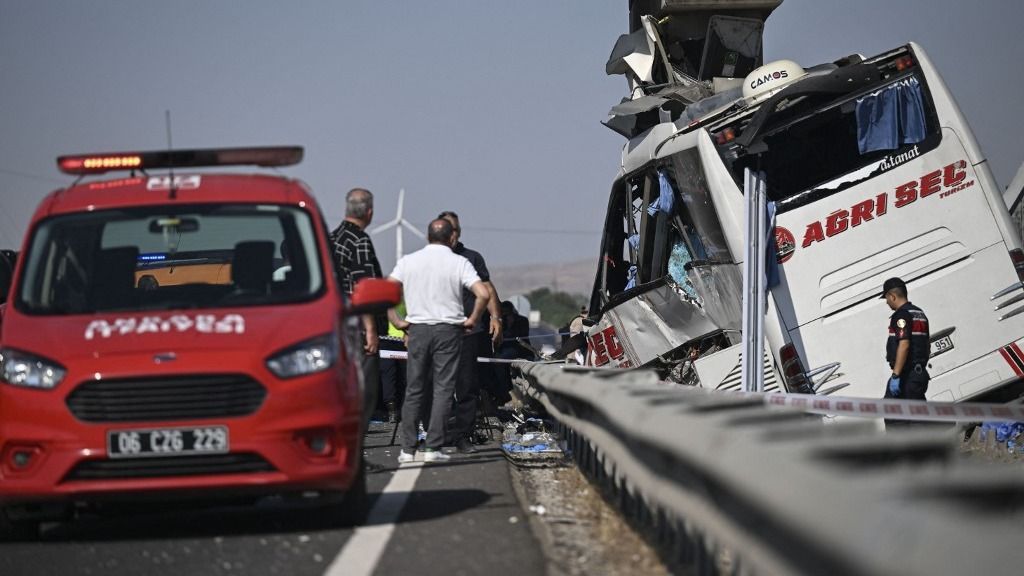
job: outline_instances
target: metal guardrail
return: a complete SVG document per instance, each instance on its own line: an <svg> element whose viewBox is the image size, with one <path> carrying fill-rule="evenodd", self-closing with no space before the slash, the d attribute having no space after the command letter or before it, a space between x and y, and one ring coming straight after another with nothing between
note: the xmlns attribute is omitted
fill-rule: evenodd
<svg viewBox="0 0 1024 576"><path fill-rule="evenodd" d="M936 434L934 430L909 430L885 434L871 421L846 421L828 424L796 410L767 406L760 400L660 383L654 373L643 371L582 371L554 364L515 363L517 388L540 404L558 421L575 461L635 523L642 525L669 562L697 574L930 575L984 573L1018 573L1024 565L1024 547L1020 543L1024 521L1024 470L1005 465L963 461L952 434Z"/></svg>

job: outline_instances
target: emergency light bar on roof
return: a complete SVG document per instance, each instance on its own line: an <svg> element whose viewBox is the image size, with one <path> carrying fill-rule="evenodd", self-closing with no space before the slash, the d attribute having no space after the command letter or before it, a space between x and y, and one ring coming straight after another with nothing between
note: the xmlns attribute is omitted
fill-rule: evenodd
<svg viewBox="0 0 1024 576"><path fill-rule="evenodd" d="M58 168L66 174L77 175L99 174L119 170L139 170L173 168L188 168L235 165L253 165L265 167L287 166L299 163L303 156L303 148L299 146L282 147L223 148L140 152L125 152L60 156L57 160Z"/></svg>

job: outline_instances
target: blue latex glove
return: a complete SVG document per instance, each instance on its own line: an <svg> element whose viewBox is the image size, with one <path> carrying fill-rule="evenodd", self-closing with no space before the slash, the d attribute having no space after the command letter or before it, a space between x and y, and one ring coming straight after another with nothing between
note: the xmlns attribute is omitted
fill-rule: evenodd
<svg viewBox="0 0 1024 576"><path fill-rule="evenodd" d="M900 391L900 376L891 376L888 382L888 389L891 395L895 397L899 395Z"/></svg>

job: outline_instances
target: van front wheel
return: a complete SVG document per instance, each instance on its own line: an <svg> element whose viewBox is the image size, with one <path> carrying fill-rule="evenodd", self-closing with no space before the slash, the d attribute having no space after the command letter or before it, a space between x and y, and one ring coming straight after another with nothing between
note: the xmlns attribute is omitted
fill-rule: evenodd
<svg viewBox="0 0 1024 576"><path fill-rule="evenodd" d="M349 490L340 498L330 498L324 506L323 511L326 518L331 525L337 525L343 527L356 527L365 523L369 510L369 500L366 482L366 468L365 461L361 459L359 463L359 470Z"/></svg>

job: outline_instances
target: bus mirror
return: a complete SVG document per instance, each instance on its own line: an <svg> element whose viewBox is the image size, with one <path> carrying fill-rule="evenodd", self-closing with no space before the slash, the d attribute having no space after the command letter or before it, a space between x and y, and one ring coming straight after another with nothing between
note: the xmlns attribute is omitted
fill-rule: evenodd
<svg viewBox="0 0 1024 576"><path fill-rule="evenodd" d="M373 313L381 313L397 305L401 299L401 285L393 281L377 278L367 278L358 282L353 291L349 305L344 313L350 315Z"/></svg>

